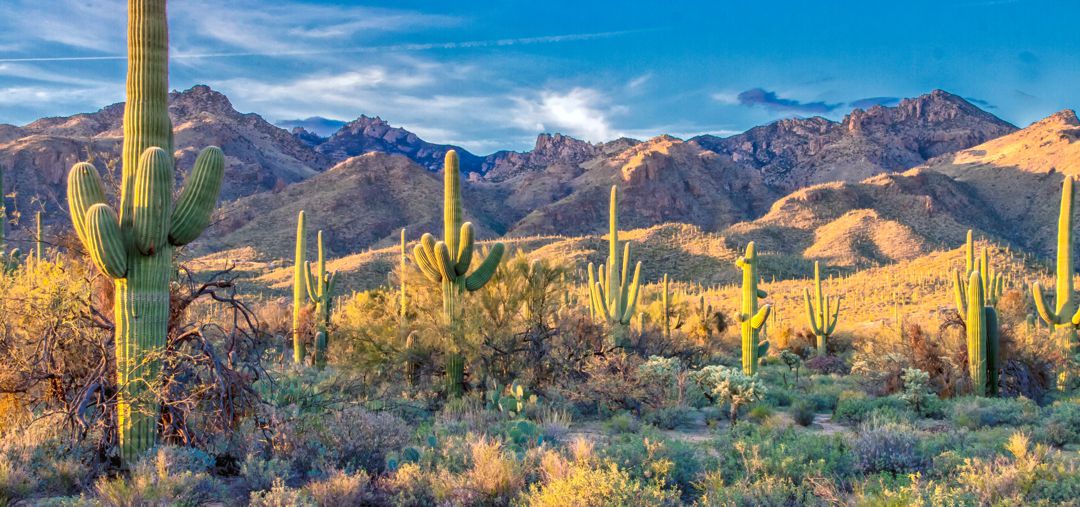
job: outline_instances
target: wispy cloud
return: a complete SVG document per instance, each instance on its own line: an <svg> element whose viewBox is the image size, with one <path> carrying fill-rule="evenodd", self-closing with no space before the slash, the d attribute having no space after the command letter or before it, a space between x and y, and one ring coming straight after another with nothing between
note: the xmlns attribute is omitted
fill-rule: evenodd
<svg viewBox="0 0 1080 507"><path fill-rule="evenodd" d="M617 131L612 127L609 116L618 110L608 107L606 98L598 91L590 88L577 87L565 92L547 91L540 92L539 96L531 99L516 98L517 107L514 112L515 122L525 129L542 132L557 131L594 142L606 141L617 137Z"/></svg>

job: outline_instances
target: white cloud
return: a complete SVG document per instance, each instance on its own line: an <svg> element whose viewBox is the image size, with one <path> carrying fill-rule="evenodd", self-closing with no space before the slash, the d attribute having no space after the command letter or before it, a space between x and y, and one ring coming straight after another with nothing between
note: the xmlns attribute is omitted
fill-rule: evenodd
<svg viewBox="0 0 1080 507"><path fill-rule="evenodd" d="M738 93L732 92L716 92L711 95L712 99L721 104L728 105L739 105Z"/></svg>
<svg viewBox="0 0 1080 507"><path fill-rule="evenodd" d="M618 136L610 124L609 115L615 110L607 107L605 97L596 90L589 88L577 87L566 92L542 91L537 98L531 100L520 98L516 99L517 107L514 113L515 121L521 128L536 131L557 131L593 142L607 141Z"/></svg>

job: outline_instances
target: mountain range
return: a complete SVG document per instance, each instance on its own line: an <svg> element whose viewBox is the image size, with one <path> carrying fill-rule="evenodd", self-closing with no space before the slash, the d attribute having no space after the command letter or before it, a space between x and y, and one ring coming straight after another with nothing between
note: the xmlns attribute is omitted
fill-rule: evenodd
<svg viewBox="0 0 1080 507"><path fill-rule="evenodd" d="M817 117L780 120L730 137L704 135L682 140L664 134L648 140L620 139L593 144L560 134L540 134L532 151L478 155L455 146L430 143L377 117L362 116L325 137L295 124L290 132L253 113L239 114L224 95L203 85L170 94L179 178L191 166L198 147L220 145L228 158L221 210L213 227L190 251L199 255L246 247L264 260L290 256L297 211L306 209L310 227L326 229L331 253L337 256L390 245L404 226L410 239L440 228L442 158L450 148L460 154L466 216L476 224L481 238L550 238L595 236L606 229L608 188L617 183L622 191L620 221L624 229L644 229L670 223L684 224L731 250L753 239L765 248L852 267L894 262L959 242L967 228L1039 253L1050 253L1061 174L1078 174L1080 123L1071 111L1063 111L1021 130L957 96L939 90L886 107L853 110L839 122ZM116 174L123 104L113 104L93 113L42 119L24 126L0 125L0 163L8 168L5 185L20 213L43 207L52 231L65 231L69 222L63 197L66 171L76 161L90 159L106 174Z"/></svg>

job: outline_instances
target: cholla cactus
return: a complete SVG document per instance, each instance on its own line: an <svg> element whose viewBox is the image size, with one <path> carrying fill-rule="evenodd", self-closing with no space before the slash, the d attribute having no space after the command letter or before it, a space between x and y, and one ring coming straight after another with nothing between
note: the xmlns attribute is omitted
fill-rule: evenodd
<svg viewBox="0 0 1080 507"><path fill-rule="evenodd" d="M703 368L690 374L691 379L702 389L703 394L712 402L718 405L728 404L729 408L729 418L733 429L737 422L738 410L745 405L761 399L766 393L766 386L756 377L734 368L712 365Z"/></svg>
<svg viewBox="0 0 1080 507"><path fill-rule="evenodd" d="M318 254L316 270L313 274L310 261L305 261L304 265L305 283L309 300L316 306L316 329L314 363L316 367L321 370L325 365L329 336L328 331L332 308L336 278L336 274L332 272L327 272L325 252L323 238L323 231L319 230L317 234L317 244Z"/></svg>
<svg viewBox="0 0 1080 507"><path fill-rule="evenodd" d="M460 350L462 340L460 324L462 299L466 290L472 292L480 289L491 279L499 265L505 248L501 242L495 244L477 269L469 273L475 245L473 227L470 222L462 222L462 208L459 161L456 151L448 150L444 163L444 239L438 242L429 232L423 235L420 242L414 249L414 260L427 279L440 285L442 294L444 323L450 328L453 348L447 358L447 388L449 396L458 396L463 392L464 360Z"/></svg>
<svg viewBox="0 0 1080 507"><path fill-rule="evenodd" d="M758 288L757 258L754 243L750 242L747 246L745 255L737 259L736 264L743 272L741 306L737 319L740 324L742 343L742 369L748 375L755 375L759 359L767 353L769 345L768 341L759 342L759 332L769 315L772 307L767 304L759 308L757 299L767 297L766 292Z"/></svg>
<svg viewBox="0 0 1080 507"><path fill-rule="evenodd" d="M77 163L68 175L68 202L74 228L96 267L114 279L116 363L118 385L117 404L120 456L125 463L131 463L156 443L158 404L151 390L158 381L161 354L166 343L170 313L170 277L173 272L173 248L195 240L208 224L218 197L224 171L224 157L216 146L201 151L180 195L173 201L174 166L171 122L168 114L167 27L165 0L129 0L127 98L124 109L121 186L119 208L107 205L100 176L93 164Z"/></svg>
<svg viewBox="0 0 1080 507"><path fill-rule="evenodd" d="M825 355L827 351L827 340L833 333L837 324L841 297L836 295L834 310L830 314L830 297L823 295L819 263L815 260L814 267L814 281L815 291L812 299L810 289L805 289L804 296L808 323L816 338L816 349L817 355Z"/></svg>
<svg viewBox="0 0 1080 507"><path fill-rule="evenodd" d="M618 187L614 184L611 188L609 214L609 252L606 265L602 265L596 270L591 262L588 266L588 274L591 310L593 315L605 320L609 326L612 341L615 346L624 346L628 344L628 327L635 313L640 285L640 276L641 262L636 263L632 279L629 276L630 242L626 242L623 246L621 259L618 237Z"/></svg>

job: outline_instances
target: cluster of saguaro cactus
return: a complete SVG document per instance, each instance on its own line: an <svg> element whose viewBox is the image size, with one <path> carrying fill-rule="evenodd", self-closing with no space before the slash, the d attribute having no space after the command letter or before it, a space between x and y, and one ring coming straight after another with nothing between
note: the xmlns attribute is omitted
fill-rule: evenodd
<svg viewBox="0 0 1080 507"><path fill-rule="evenodd" d="M810 289L805 289L804 296L808 323L816 338L816 350L818 355L826 355L828 339L833 333L837 324L841 298L840 296L835 296L835 306L830 314L830 297L823 295L819 263L815 260L814 267L814 281L815 291L812 298Z"/></svg>
<svg viewBox="0 0 1080 507"><path fill-rule="evenodd" d="M462 209L459 162L458 156L454 150L448 150L444 163L444 188L443 241L438 241L429 233L425 233L414 250L414 260L426 278L435 283L440 284L443 303L443 317L446 325L450 328L453 348L447 355L447 391L450 396L458 396L463 392L464 372L464 357L459 349L462 341L460 321L464 291L475 291L481 288L491 279L499 265L505 248L501 242L495 244L477 269L469 273L475 247L473 225L468 222L462 223Z"/></svg>
<svg viewBox="0 0 1080 507"><path fill-rule="evenodd" d="M609 220L609 251L606 263L595 269L591 262L588 266L588 280L590 292L590 309L595 318L605 320L609 327L613 344L617 346L625 346L628 342L628 327L635 312L640 284L641 262L636 263L632 278L629 277L630 254L630 241L623 245L621 258L618 237L618 187L613 184L610 195Z"/></svg>
<svg viewBox="0 0 1080 507"><path fill-rule="evenodd" d="M748 375L753 375L756 371L760 357L767 353L769 342L759 342L759 332L768 317L772 306L765 304L759 308L757 299L767 297L766 292L758 288L759 276L757 270L757 257L754 243L750 242L746 248L745 255L737 259L736 263L742 270L742 284L741 307L737 317L740 327L742 342L742 369Z"/></svg>
<svg viewBox="0 0 1080 507"><path fill-rule="evenodd" d="M329 336L329 327L335 288L336 275L332 272L327 272L325 252L323 238L323 231L319 230L317 234L317 248L318 252L317 263L313 273L310 261L305 261L304 266L305 285L308 298L315 306L315 328L316 332L314 341L315 351L313 360L315 367L321 370L325 365Z"/></svg>
<svg viewBox="0 0 1080 507"><path fill-rule="evenodd" d="M974 395L983 396L996 396L998 389L998 373L1000 365L1000 344L998 319L996 310L987 304L984 293L985 287L982 273L977 269L970 274L965 294L966 299L960 309L965 316L969 374L972 381Z"/></svg>
<svg viewBox="0 0 1080 507"><path fill-rule="evenodd" d="M1048 325L1052 325L1061 330L1068 330L1069 346L1075 346L1077 327L1080 327L1080 314L1073 299L1072 279L1074 274L1071 241L1073 190L1073 177L1066 176L1063 183L1058 225L1056 273L1056 297L1053 309L1049 308L1039 282L1032 284L1032 293L1038 314Z"/></svg>
<svg viewBox="0 0 1080 507"><path fill-rule="evenodd" d="M166 344L170 311L170 276L173 272L173 248L195 240L208 224L217 201L224 172L224 157L216 146L201 151L180 195L173 201L174 170L172 125L168 114L168 49L165 0L129 0L127 98L124 108L121 187L119 209L107 205L98 169L86 162L75 164L68 176L68 202L75 231L98 269L114 279L114 316L118 388L117 403L120 458L128 464L155 444L159 405L152 390L160 371L159 355Z"/></svg>

